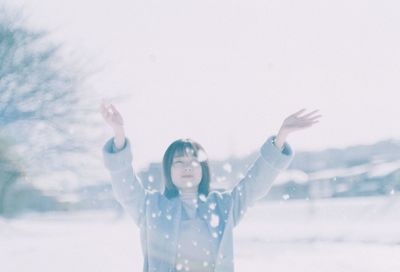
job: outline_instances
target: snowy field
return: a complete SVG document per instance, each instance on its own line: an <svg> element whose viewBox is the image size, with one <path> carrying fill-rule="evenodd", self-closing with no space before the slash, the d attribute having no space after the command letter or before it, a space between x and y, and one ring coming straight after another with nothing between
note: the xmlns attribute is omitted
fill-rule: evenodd
<svg viewBox="0 0 400 272"><path fill-rule="evenodd" d="M241 223L235 230L235 265L236 271L310 272L317 271L329 272L333 271L370 272L400 272L400 196L394 195L386 198L362 198L337 200L264 202L251 208ZM138 230L131 219L111 212L60 214L37 215L33 213L14 220L0 219L0 272L26 272L31 271L50 272L87 272L91 271L102 272L125 272L142 271L142 261Z"/></svg>

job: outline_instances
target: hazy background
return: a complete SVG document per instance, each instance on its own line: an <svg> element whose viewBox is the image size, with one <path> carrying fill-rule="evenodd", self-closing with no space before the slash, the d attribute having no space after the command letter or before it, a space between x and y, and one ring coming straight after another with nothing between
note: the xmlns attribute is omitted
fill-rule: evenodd
<svg viewBox="0 0 400 272"><path fill-rule="evenodd" d="M136 165L142 167L151 161L160 160L167 146L177 138L192 137L203 145L211 158L223 158L230 154L244 155L256 150L269 134L276 133L285 117L302 108L310 110L319 109L323 117L320 123L288 138L297 150L319 150L330 147L343 147L355 144L368 144L384 139L400 136L400 129L395 119L400 113L398 98L400 61L398 28L400 23L398 12L400 5L399 1L245 1L133 1L119 0L111 1L13 0L11 4L23 7L31 25L50 29L55 39L65 42L70 50L68 54L85 56L95 68L102 69L91 82L98 94L92 97L96 107L102 97L113 99L119 95L129 95L122 101L115 102L125 118L127 134L133 140ZM104 134L109 137L112 133L104 126Z"/></svg>

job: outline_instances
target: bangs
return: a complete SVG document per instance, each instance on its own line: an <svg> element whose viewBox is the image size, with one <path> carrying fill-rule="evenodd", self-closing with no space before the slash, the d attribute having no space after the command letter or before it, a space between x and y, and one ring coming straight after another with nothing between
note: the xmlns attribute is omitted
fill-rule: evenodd
<svg viewBox="0 0 400 272"><path fill-rule="evenodd" d="M176 147L174 154L174 156L192 156L197 157L198 155L198 150L196 146L191 142L188 140L184 141L181 141Z"/></svg>

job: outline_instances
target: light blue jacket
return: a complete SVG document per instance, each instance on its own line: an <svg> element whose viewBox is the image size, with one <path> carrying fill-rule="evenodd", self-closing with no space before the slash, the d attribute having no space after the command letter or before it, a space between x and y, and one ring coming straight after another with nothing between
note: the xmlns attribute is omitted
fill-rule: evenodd
<svg viewBox="0 0 400 272"><path fill-rule="evenodd" d="M145 190L141 184L140 180L133 171L131 147L129 139L125 140L125 146L116 153L113 148L113 137L106 142L103 148L104 163L111 175L113 191L116 198L130 215L140 229L141 243L144 260L143 271L174 272L177 242L182 210L182 203L179 197L169 200L161 192ZM266 196L278 174L289 166L294 156L294 151L286 141L281 152L272 141L276 136L272 134L262 146L258 157L249 169L245 176L232 190L223 192L213 191L209 193L208 197L198 202L197 215L206 220L210 233L217 234L218 252L215 258L215 272L234 272L233 229L241 220L249 207L253 206L256 201ZM219 217L219 224L211 226L211 213Z"/></svg>

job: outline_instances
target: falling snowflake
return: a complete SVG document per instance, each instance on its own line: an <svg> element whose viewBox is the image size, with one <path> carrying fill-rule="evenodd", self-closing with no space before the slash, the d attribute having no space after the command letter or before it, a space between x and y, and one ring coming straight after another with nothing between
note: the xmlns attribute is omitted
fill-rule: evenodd
<svg viewBox="0 0 400 272"><path fill-rule="evenodd" d="M216 181L221 183L222 182L226 180L226 177L224 176L220 177L218 177L217 176Z"/></svg>
<svg viewBox="0 0 400 272"><path fill-rule="evenodd" d="M200 150L199 149L197 156L198 161L203 162L207 160L207 155L204 151Z"/></svg>
<svg viewBox="0 0 400 272"><path fill-rule="evenodd" d="M199 166L200 164L196 161L192 161L191 164L193 168L194 166L194 168Z"/></svg>
<svg viewBox="0 0 400 272"><path fill-rule="evenodd" d="M285 200L286 200L290 198L291 197L287 194L285 194L281 197Z"/></svg>
<svg viewBox="0 0 400 272"><path fill-rule="evenodd" d="M204 202L206 201L206 196L204 194L200 194L199 197L200 200Z"/></svg>
<svg viewBox="0 0 400 272"><path fill-rule="evenodd" d="M186 147L185 149L185 153L188 155L193 155L194 154L194 150L192 148Z"/></svg>
<svg viewBox="0 0 400 272"><path fill-rule="evenodd" d="M176 268L178 271L182 270L183 266L182 264L178 263L176 264Z"/></svg>
<svg viewBox="0 0 400 272"><path fill-rule="evenodd" d="M171 220L172 218L172 216L168 214L169 215L166 215L167 220Z"/></svg>
<svg viewBox="0 0 400 272"><path fill-rule="evenodd" d="M237 176L239 179L243 179L245 176L241 171Z"/></svg>
<svg viewBox="0 0 400 272"><path fill-rule="evenodd" d="M214 210L216 206L216 203L210 203L209 206L210 209Z"/></svg>
<svg viewBox="0 0 400 272"><path fill-rule="evenodd" d="M232 171L232 167L230 163L225 163L223 166L223 168L226 172L231 173Z"/></svg>
<svg viewBox="0 0 400 272"><path fill-rule="evenodd" d="M211 214L210 225L214 228L216 228L219 224L219 216L215 214Z"/></svg>
<svg viewBox="0 0 400 272"><path fill-rule="evenodd" d="M203 264L204 267L207 267L208 266L208 262L204 261Z"/></svg>
<svg viewBox="0 0 400 272"><path fill-rule="evenodd" d="M148 181L150 182L154 182L154 177L151 175L148 176Z"/></svg>

